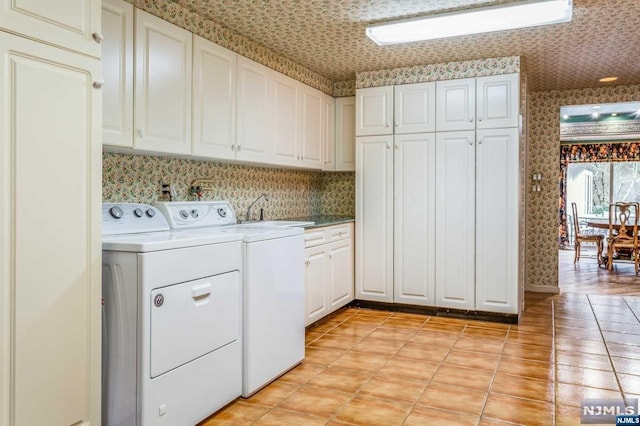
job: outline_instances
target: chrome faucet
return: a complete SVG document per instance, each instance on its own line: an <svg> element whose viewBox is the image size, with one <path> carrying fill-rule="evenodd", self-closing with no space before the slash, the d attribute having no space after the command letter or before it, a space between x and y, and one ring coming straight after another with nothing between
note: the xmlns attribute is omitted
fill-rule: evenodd
<svg viewBox="0 0 640 426"><path fill-rule="evenodd" d="M252 209L255 204L263 198L266 200L264 201L269 201L268 195L265 193L263 193L252 202L248 208L247 211L245 218L245 221L250 221L251 219Z"/></svg>

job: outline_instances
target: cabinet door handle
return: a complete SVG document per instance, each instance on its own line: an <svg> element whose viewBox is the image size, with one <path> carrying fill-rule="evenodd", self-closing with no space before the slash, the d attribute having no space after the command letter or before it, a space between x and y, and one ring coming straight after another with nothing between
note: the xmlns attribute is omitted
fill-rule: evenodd
<svg viewBox="0 0 640 426"><path fill-rule="evenodd" d="M143 133L141 129L137 129L137 133L139 138L142 138L143 137Z"/></svg>
<svg viewBox="0 0 640 426"><path fill-rule="evenodd" d="M241 145L236 145L236 150L239 151L241 150Z"/></svg>
<svg viewBox="0 0 640 426"><path fill-rule="evenodd" d="M92 85L94 87L92 88L98 89L102 88L104 84L104 81L100 80L96 81L94 81Z"/></svg>
<svg viewBox="0 0 640 426"><path fill-rule="evenodd" d="M470 117L469 120L470 123L473 122L473 117Z"/></svg>
<svg viewBox="0 0 640 426"><path fill-rule="evenodd" d="M385 123L385 127L388 127L386 128L390 127L390 125L388 121Z"/></svg>
<svg viewBox="0 0 640 426"><path fill-rule="evenodd" d="M473 140L469 140L468 143L470 146L474 144Z"/></svg>
<svg viewBox="0 0 640 426"><path fill-rule="evenodd" d="M478 121L482 121L482 116L478 116Z"/></svg>
<svg viewBox="0 0 640 426"><path fill-rule="evenodd" d="M399 149L399 145L396 143L394 146L394 147L397 151Z"/></svg>
<svg viewBox="0 0 640 426"><path fill-rule="evenodd" d="M390 145L388 142L386 145L386 149L391 149Z"/></svg>
<svg viewBox="0 0 640 426"><path fill-rule="evenodd" d="M482 145L483 139L483 138L480 138L478 141L479 146L481 143Z"/></svg>
<svg viewBox="0 0 640 426"><path fill-rule="evenodd" d="M333 254L331 252L329 255L329 259L332 259Z"/></svg>
<svg viewBox="0 0 640 426"><path fill-rule="evenodd" d="M231 150L234 151L235 151L235 144L232 144L231 146Z"/></svg>
<svg viewBox="0 0 640 426"><path fill-rule="evenodd" d="M97 43L99 44L102 42L103 38L103 36L99 33L97 32L93 32L92 35L93 40Z"/></svg>

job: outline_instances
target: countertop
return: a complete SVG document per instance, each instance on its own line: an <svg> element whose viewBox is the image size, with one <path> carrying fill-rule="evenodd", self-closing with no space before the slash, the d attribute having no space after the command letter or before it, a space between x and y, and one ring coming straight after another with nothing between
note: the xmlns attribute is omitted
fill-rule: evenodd
<svg viewBox="0 0 640 426"><path fill-rule="evenodd" d="M328 226L351 222L352 222L356 219L352 216L332 215L319 215L315 216L301 217L287 219L285 220L300 221L304 221L315 222L315 225L310 225L303 227L306 229L310 229Z"/></svg>

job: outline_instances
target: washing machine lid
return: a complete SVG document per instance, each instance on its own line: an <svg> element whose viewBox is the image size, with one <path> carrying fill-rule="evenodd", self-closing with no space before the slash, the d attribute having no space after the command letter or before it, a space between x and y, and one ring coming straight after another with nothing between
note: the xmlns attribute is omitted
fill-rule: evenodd
<svg viewBox="0 0 640 426"><path fill-rule="evenodd" d="M103 236L102 243L102 249L112 251L135 252L139 253L174 249L220 243L236 241L242 240L243 234L239 232L228 229L220 229L215 232L182 231L176 232L169 231Z"/></svg>

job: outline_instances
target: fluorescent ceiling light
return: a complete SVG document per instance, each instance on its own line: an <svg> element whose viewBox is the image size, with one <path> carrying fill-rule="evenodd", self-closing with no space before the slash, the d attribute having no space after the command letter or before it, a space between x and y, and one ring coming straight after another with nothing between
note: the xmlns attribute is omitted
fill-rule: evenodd
<svg viewBox="0 0 640 426"><path fill-rule="evenodd" d="M432 15L425 17L394 21L368 26L366 30L366 35L379 45L387 45L458 36L499 31L557 23L570 22L572 18L572 0L537 0L535 1L522 1L504 5L464 10L459 12Z"/></svg>

